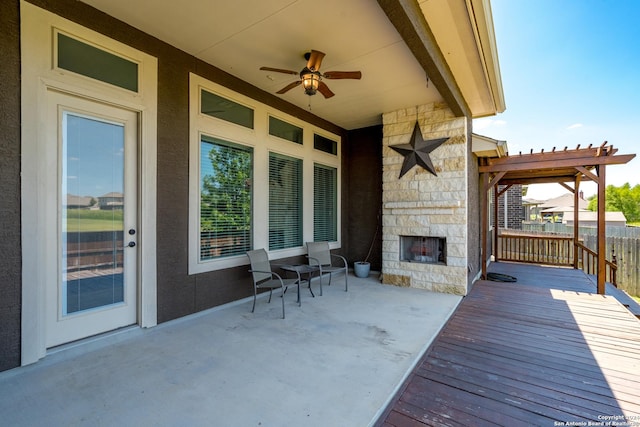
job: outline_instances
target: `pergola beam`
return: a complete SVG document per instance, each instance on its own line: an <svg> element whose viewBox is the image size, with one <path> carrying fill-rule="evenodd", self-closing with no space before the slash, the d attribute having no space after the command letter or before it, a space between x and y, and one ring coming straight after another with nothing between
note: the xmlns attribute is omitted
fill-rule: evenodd
<svg viewBox="0 0 640 427"><path fill-rule="evenodd" d="M532 170L530 171L545 169L551 170L556 169L573 168L591 166L621 164L626 164L635 157L635 153L629 155L607 156L562 159L542 162L538 161L518 162L511 162L489 163L488 165L479 167L479 172L521 171L526 170ZM508 159L511 157L506 157L502 159Z"/></svg>

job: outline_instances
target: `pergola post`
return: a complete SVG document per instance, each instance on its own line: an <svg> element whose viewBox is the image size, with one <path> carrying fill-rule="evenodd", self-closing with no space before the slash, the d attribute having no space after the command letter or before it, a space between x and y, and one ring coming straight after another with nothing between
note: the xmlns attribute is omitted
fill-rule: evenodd
<svg viewBox="0 0 640 427"><path fill-rule="evenodd" d="M598 255L597 278L597 293L604 295L605 293L606 261L606 227L605 216L606 198L605 194L606 186L605 164L601 164L596 166L598 178L597 182L598 186L597 205L597 251Z"/></svg>
<svg viewBox="0 0 640 427"><path fill-rule="evenodd" d="M574 184L574 221L573 240L574 244L573 257L573 264L575 270L579 268L578 248L579 230L579 202L580 198L579 193L579 189L581 177L581 174L577 174L575 178Z"/></svg>
<svg viewBox="0 0 640 427"><path fill-rule="evenodd" d="M487 263L488 257L487 253L488 229L488 199L489 173L482 173L482 181L481 210L481 228L482 232L481 241L481 261L482 279L486 280L487 276Z"/></svg>

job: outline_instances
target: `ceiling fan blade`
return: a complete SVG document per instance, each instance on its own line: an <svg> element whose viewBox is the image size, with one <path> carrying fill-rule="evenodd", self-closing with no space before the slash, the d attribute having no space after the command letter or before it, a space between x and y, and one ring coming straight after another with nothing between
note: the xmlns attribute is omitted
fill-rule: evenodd
<svg viewBox="0 0 640 427"><path fill-rule="evenodd" d="M328 71L322 75L323 77L329 79L361 79L362 75L361 71Z"/></svg>
<svg viewBox="0 0 640 427"><path fill-rule="evenodd" d="M269 67L260 67L260 70L268 71L281 72L279 73L291 74L296 75L300 73L291 70L283 69Z"/></svg>
<svg viewBox="0 0 640 427"><path fill-rule="evenodd" d="M324 82L320 81L319 83L318 90L325 98L329 98L334 96L335 95Z"/></svg>
<svg viewBox="0 0 640 427"><path fill-rule="evenodd" d="M308 68L313 71L318 71L320 68L323 57L324 59L325 53L319 51L313 50L311 50L307 65L307 69Z"/></svg>
<svg viewBox="0 0 640 427"><path fill-rule="evenodd" d="M283 94L297 86L301 84L303 82L300 80L296 81L295 81L289 84L280 90L275 93L282 94Z"/></svg>

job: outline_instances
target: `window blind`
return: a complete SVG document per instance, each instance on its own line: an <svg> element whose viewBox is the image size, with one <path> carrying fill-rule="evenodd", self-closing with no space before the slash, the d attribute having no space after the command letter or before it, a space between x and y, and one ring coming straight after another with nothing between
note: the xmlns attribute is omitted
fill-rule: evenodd
<svg viewBox="0 0 640 427"><path fill-rule="evenodd" d="M252 248L252 192L251 188L252 176L252 149L209 137L202 137L201 142L200 169L200 261L243 254Z"/></svg>
<svg viewBox="0 0 640 427"><path fill-rule="evenodd" d="M337 241L337 169L322 165L314 164L314 241Z"/></svg>
<svg viewBox="0 0 640 427"><path fill-rule="evenodd" d="M302 160L270 152L269 157L269 249L274 250L302 246Z"/></svg>

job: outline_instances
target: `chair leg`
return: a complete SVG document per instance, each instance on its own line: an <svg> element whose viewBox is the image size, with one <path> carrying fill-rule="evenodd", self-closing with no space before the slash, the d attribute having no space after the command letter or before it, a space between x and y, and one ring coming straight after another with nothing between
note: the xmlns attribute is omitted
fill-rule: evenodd
<svg viewBox="0 0 640 427"><path fill-rule="evenodd" d="M270 288L270 293L268 303L272 302L271 301L272 295L272 288Z"/></svg>
<svg viewBox="0 0 640 427"><path fill-rule="evenodd" d="M255 309L256 301L256 292L257 294L255 287L254 288L254 293L253 306L251 312L253 313Z"/></svg>
<svg viewBox="0 0 640 427"><path fill-rule="evenodd" d="M284 294L286 289L283 286L282 289L282 293L281 297L282 303L282 313L283 317L281 318L285 319L285 311Z"/></svg>
<svg viewBox="0 0 640 427"><path fill-rule="evenodd" d="M348 292L348 272L346 269L344 274L345 276L345 292Z"/></svg>

